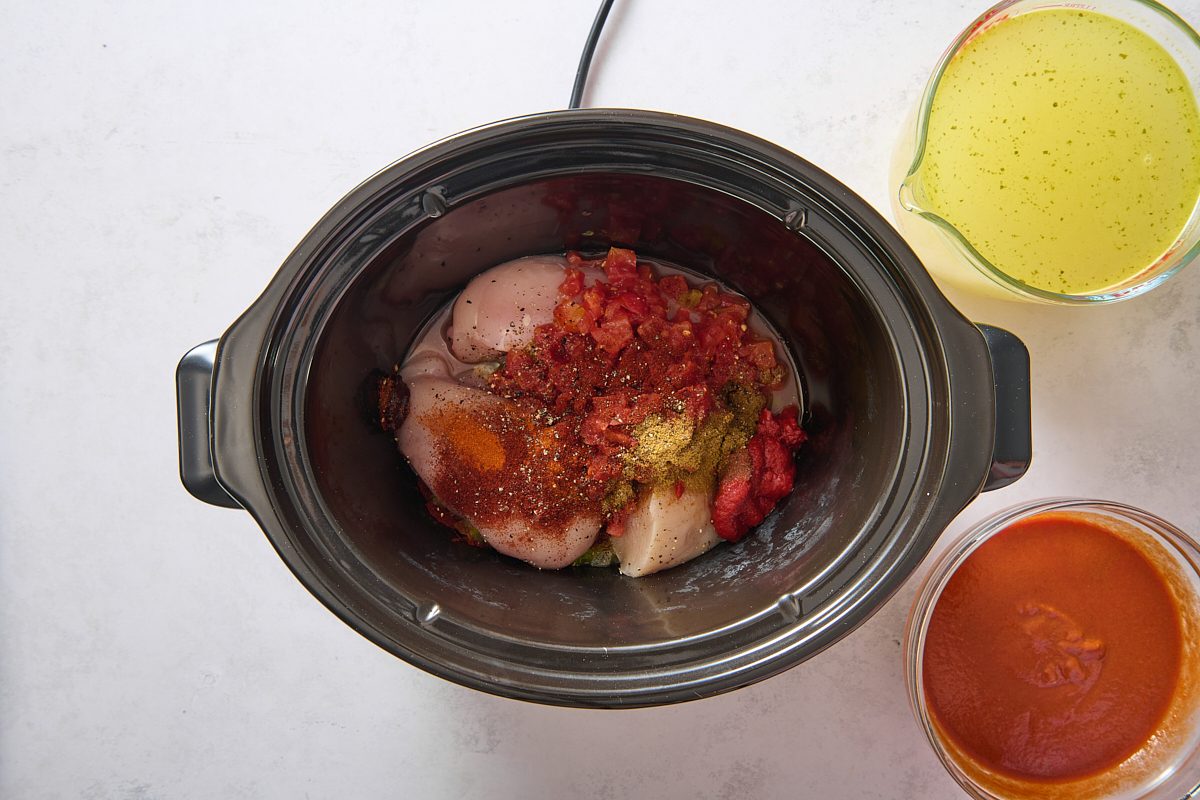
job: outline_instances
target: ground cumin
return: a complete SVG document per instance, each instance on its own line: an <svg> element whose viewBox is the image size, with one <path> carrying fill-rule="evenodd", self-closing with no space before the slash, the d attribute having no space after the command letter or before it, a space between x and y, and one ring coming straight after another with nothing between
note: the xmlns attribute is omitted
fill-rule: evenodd
<svg viewBox="0 0 1200 800"><path fill-rule="evenodd" d="M605 505L617 506L615 494L622 497L633 494L623 487L631 482L658 486L679 484L706 490L712 488L724 457L744 448L754 433L758 414L765 405L765 398L760 390L732 383L723 393L722 402L723 408L710 412L698 426L684 414L653 414L634 427L632 434L636 444L623 455L624 467L623 479L611 493Z"/></svg>

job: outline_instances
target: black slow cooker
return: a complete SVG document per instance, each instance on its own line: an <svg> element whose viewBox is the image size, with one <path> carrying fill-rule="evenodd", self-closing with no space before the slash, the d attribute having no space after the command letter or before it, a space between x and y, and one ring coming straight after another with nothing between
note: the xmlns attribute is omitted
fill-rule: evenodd
<svg viewBox="0 0 1200 800"><path fill-rule="evenodd" d="M361 184L332 209L289 256L263 294L222 337L189 352L178 371L181 467L184 485L202 500L251 512L291 570L321 602L371 641L433 674L500 695L562 705L643 706L709 696L776 674L839 640L878 608L913 570L951 519L980 492L1021 476L1030 458L1027 352L1010 333L967 322L939 293L913 252L869 205L813 165L765 141L707 122L660 113L577 109L520 118L463 133L410 155ZM717 279L747 295L784 340L800 373L809 441L799 454L796 487L754 534L675 569L636 580L589 567L547 572L457 543L427 515L416 482L390 438L373 425L362 398L366 379L398 361L422 325L477 273L513 257L568 250L599 251L615 244Z"/></svg>

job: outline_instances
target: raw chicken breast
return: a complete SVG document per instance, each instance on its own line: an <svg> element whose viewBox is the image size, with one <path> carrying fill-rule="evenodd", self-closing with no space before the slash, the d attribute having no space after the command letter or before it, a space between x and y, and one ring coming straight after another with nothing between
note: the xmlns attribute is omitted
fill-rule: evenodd
<svg viewBox="0 0 1200 800"><path fill-rule="evenodd" d="M677 498L674 488L670 486L643 490L627 520L624 534L611 540L612 546L620 562L620 572L627 576L638 577L669 568L701 555L720 541L711 523L710 492L688 488Z"/></svg>
<svg viewBox="0 0 1200 800"><path fill-rule="evenodd" d="M532 256L504 263L477 276L468 284L454 304L451 331L451 349L455 356L465 362L474 363L498 358L501 354L528 344L532 339L535 326L553 321L554 309L558 301L558 288L563 282L566 259L558 256Z"/></svg>
<svg viewBox="0 0 1200 800"><path fill-rule="evenodd" d="M398 373L402 380L409 383L420 377L450 378L452 374L449 355L444 348L440 348L433 344L422 342L412 351Z"/></svg>
<svg viewBox="0 0 1200 800"><path fill-rule="evenodd" d="M592 546L597 536L602 522L599 514L593 516L579 515L560 529L550 530L532 525L523 519L513 518L509 523L485 527L477 526L488 544L499 552L521 560L542 569L556 569L569 566Z"/></svg>
<svg viewBox="0 0 1200 800"><path fill-rule="evenodd" d="M539 429L529 423L529 413L507 399L461 384L436 371L436 360L414 365L408 385L408 415L396 434L400 450L442 504L477 528L488 544L498 551L538 567L554 569L569 565L592 545L602 525L598 506L582 502L573 480L552 482L544 465L554 457L546 442L535 439ZM508 498L539 497L539 504L525 506Z"/></svg>

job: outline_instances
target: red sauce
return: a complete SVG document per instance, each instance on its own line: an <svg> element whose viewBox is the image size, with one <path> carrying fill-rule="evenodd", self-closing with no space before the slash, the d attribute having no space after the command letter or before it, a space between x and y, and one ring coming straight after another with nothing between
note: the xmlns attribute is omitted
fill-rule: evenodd
<svg viewBox="0 0 1200 800"><path fill-rule="evenodd" d="M991 772L1022 781L1060 784L1108 771L1140 749L1158 731L1178 689L1184 654L1179 610L1166 577L1141 548L1084 515L1060 512L1040 514L1018 522L986 541L961 564L944 589L931 616L924 648L923 675L926 705L942 738L963 756Z"/></svg>

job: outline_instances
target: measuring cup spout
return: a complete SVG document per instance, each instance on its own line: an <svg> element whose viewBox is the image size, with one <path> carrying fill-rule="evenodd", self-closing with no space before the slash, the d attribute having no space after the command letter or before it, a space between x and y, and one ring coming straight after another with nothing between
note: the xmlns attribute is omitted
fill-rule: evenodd
<svg viewBox="0 0 1200 800"><path fill-rule="evenodd" d="M897 198L900 205L904 210L915 213L920 213L928 210L923 206L924 194L919 173L914 173L908 175L899 185Z"/></svg>

